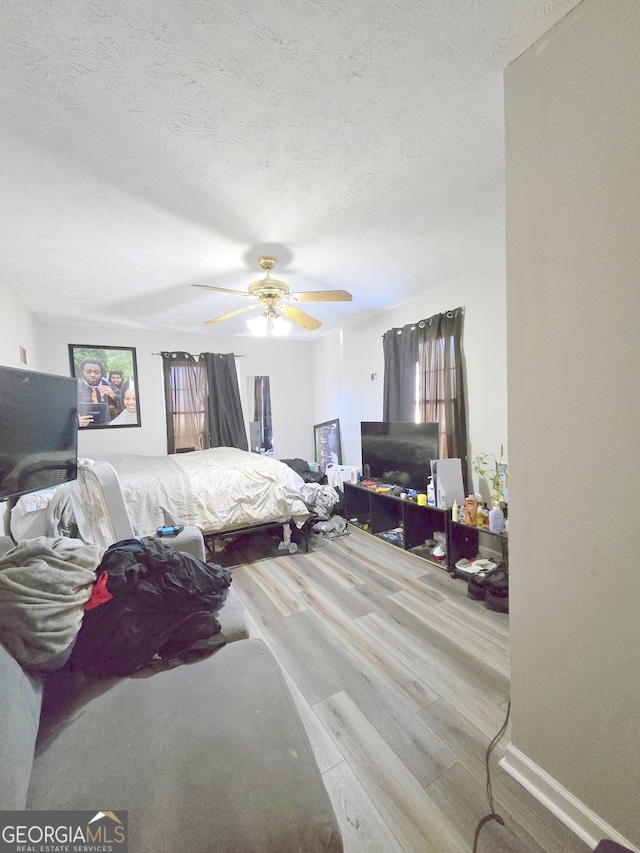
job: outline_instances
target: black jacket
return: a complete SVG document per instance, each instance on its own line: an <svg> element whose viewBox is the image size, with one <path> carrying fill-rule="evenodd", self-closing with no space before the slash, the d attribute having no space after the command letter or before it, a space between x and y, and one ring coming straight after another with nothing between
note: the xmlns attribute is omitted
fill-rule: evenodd
<svg viewBox="0 0 640 853"><path fill-rule="evenodd" d="M127 675L150 663L154 656L184 660L204 650L208 653L225 644L215 614L224 601L231 582L231 571L215 564L205 563L187 554L175 550L158 539L126 540L110 546L96 570L97 581L94 585L94 595L86 607L81 628L69 661L70 667L91 676Z"/></svg>

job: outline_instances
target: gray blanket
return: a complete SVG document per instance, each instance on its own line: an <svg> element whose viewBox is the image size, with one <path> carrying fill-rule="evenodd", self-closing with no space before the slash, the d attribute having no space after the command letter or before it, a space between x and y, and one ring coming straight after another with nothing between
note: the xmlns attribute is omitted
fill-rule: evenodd
<svg viewBox="0 0 640 853"><path fill-rule="evenodd" d="M102 558L102 550L85 544L78 539L38 537L21 541L0 558L0 640L22 666L35 669L54 669L63 665L70 653L81 625L86 601L91 597L96 568Z"/></svg>

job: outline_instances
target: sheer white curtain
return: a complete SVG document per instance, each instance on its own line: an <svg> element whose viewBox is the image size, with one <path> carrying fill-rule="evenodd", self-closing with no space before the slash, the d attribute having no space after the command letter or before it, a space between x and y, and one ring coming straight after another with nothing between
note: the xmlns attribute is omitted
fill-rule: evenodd
<svg viewBox="0 0 640 853"><path fill-rule="evenodd" d="M181 450L194 449L204 449L208 447L206 417L208 386L205 364L203 359L184 352L162 352L165 387L165 398L167 421L168 453L174 453Z"/></svg>

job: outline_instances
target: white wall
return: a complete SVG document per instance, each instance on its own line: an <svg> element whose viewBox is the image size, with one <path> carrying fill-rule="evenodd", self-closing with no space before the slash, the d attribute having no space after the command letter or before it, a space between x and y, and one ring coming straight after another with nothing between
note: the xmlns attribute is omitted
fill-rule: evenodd
<svg viewBox="0 0 640 853"><path fill-rule="evenodd" d="M506 70L507 265L510 467L510 591L512 670L512 765L532 787L539 786L592 841L617 830L620 844L640 846L640 567L638 561L639 443L640 309L640 4L635 0L585 0Z"/></svg>
<svg viewBox="0 0 640 853"><path fill-rule="evenodd" d="M361 464L360 420L382 420L383 382L383 359L382 336L386 331L461 306L465 309L463 346L466 359L465 372L467 383L469 446L470 458L482 451L498 455L502 443L507 449L506 349L505 268L499 268L425 292L424 296L315 342L313 346L313 365L316 391L315 402L316 423L339 417L345 464Z"/></svg>
<svg viewBox="0 0 640 853"><path fill-rule="evenodd" d="M141 421L141 428L82 430L79 437L79 452L86 455L109 453L136 453L148 455L166 455L166 425L161 356L152 354L164 350L182 350L196 354L204 351L232 353L245 356L240 360L241 377L240 387L249 415L253 414L252 401L246 401L247 387L246 376L268 375L270 380L274 433L274 448L276 457L313 459L313 401L312 352L310 343L269 339L229 337L89 327L74 327L40 324L38 336L39 357L48 372L68 374L70 370L68 344L136 347Z"/></svg>
<svg viewBox="0 0 640 853"><path fill-rule="evenodd" d="M36 336L37 324L32 315L20 298L17 292L4 282L0 281L0 365L11 367L26 367L20 361L20 346L24 347L27 352L27 368L47 372L43 367L38 365L36 351Z"/></svg>

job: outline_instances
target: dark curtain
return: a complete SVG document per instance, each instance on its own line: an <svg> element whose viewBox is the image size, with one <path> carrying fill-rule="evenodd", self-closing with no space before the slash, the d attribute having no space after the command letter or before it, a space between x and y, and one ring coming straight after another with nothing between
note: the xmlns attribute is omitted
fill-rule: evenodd
<svg viewBox="0 0 640 853"><path fill-rule="evenodd" d="M386 332L383 337L384 369L383 402L383 421L415 422L417 410L416 387L416 367L418 359L418 346L417 325L409 325L402 328L395 328Z"/></svg>
<svg viewBox="0 0 640 853"><path fill-rule="evenodd" d="M167 432L167 448L169 454L188 449L197 450L208 447L206 417L206 401L208 392L206 371L203 362L189 353L181 352L162 352Z"/></svg>
<svg viewBox="0 0 640 853"><path fill-rule="evenodd" d="M248 450L247 436L243 418L234 354L203 353L209 389L208 404L209 447L225 446L234 447L244 450Z"/></svg>
<svg viewBox="0 0 640 853"><path fill-rule="evenodd" d="M459 308L401 328L392 329L383 335L384 366L383 419L388 421L435 422L439 423L440 443L440 458L461 458L466 489L467 428L466 417L462 341L464 309Z"/></svg>

